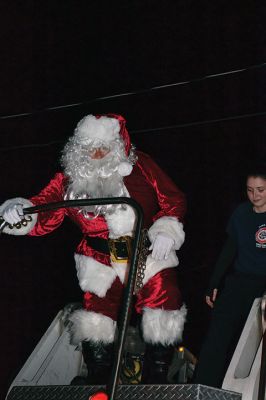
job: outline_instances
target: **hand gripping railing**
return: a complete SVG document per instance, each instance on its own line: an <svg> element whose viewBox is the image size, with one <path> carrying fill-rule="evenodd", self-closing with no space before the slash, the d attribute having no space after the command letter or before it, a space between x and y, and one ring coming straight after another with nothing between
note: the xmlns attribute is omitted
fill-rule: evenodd
<svg viewBox="0 0 266 400"><path fill-rule="evenodd" d="M77 207L82 207L94 205L121 204L127 204L134 208L136 215L135 235L132 244L132 253L127 284L124 290L121 307L117 323L118 329L118 337L115 343L113 366L109 382L107 384L107 390L108 400L114 400L117 388L121 365L127 329L130 320L132 300L136 277L139 253L138 248L139 242L141 238L141 234L143 223L143 212L141 206L136 201L131 198L123 197L115 197L113 198L85 199L79 200L68 200L60 202L48 203L26 208L23 209L24 214L30 214L55 210L60 208ZM1 232L6 224L2 222L0 229Z"/></svg>

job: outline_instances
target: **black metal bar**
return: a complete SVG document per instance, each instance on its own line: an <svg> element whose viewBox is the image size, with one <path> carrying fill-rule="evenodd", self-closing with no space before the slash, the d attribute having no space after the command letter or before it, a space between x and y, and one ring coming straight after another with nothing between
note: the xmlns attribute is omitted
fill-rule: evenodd
<svg viewBox="0 0 266 400"><path fill-rule="evenodd" d="M109 198L87 199L70 200L66 200L59 202L53 202L44 204L40 204L32 207L23 208L24 214L30 214L48 211L57 209L61 208L89 206L92 205L96 205L119 204L123 204L125 203L132 206L136 211L138 216L142 219L142 215L143 213L141 207L134 199L126 197L112 197L114 198Z"/></svg>
<svg viewBox="0 0 266 400"><path fill-rule="evenodd" d="M142 210L136 210L138 217L132 249L132 257L129 272L128 281L125 289L123 294L122 305L122 309L120 310L118 324L118 337L114 354L113 366L110 381L107 386L107 391L110 400L115 399L115 396L121 367L121 363L127 330L129 323L131 311L132 300L134 289L136 277L138 258L138 245L141 235L141 230L143 222L143 217Z"/></svg>
<svg viewBox="0 0 266 400"><path fill-rule="evenodd" d="M261 357L260 374L259 381L258 396L258 400L264 400L265 398L266 377L266 330L265 328L262 338L262 352ZM266 318L266 311L264 308L263 312L262 319L263 320L262 327L265 326Z"/></svg>
<svg viewBox="0 0 266 400"><path fill-rule="evenodd" d="M132 256L130 264L128 279L123 295L122 303L117 324L118 328L118 337L115 344L113 366L110 379L107 385L107 394L109 400L114 400L117 388L119 378L124 347L127 329L128 328L131 312L131 308L137 270L138 256L138 244L140 240L143 223L143 212L141 207L134 199L125 197L116 197L112 198L87 199L75 200L68 200L60 202L48 203L26 208L23 209L24 214L30 214L55 210L60 208L75 207L79 207L93 205L122 204L127 204L133 207L136 212L137 220L135 230L135 234L132 245ZM5 225L2 223L1 228L3 229Z"/></svg>

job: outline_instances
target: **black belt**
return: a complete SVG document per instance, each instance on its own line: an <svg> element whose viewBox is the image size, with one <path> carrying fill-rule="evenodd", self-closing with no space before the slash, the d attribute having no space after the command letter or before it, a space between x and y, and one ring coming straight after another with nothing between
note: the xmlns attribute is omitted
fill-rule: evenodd
<svg viewBox="0 0 266 400"><path fill-rule="evenodd" d="M106 239L95 237L86 236L86 239L88 246L97 251L106 254L110 255L112 260L115 262L124 262L129 259L131 252L131 243L132 239L128 236L123 236L117 239Z"/></svg>
<svg viewBox="0 0 266 400"><path fill-rule="evenodd" d="M110 254L110 248L109 250L108 240L106 239L95 237L91 237L87 236L86 239L88 246L92 248L97 251L102 252L100 253Z"/></svg>

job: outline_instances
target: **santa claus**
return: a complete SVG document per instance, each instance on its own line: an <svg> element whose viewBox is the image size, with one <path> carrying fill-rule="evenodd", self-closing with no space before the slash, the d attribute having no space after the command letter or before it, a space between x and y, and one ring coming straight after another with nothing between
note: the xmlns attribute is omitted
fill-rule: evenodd
<svg viewBox="0 0 266 400"><path fill-rule="evenodd" d="M143 383L165 383L174 345L181 341L186 315L186 307L182 304L181 295L177 283L176 268L179 262L176 253L184 242L183 219L186 207L184 195L148 155L135 150L131 143L125 124L125 119L120 115L109 114L99 116L87 115L79 122L72 136L64 147L62 158L63 172L59 172L39 194L29 199L17 198L7 200L0 207L0 214L7 223L4 233L15 235L30 235L35 236L48 234L60 226L65 216L71 218L81 229L83 236L74 256L79 284L84 294L83 308L74 311L70 317L70 335L72 344L81 346L85 363L88 369L87 383L92 384L106 383L112 361L112 351L116 328L117 314L120 306L123 287L126 279L130 253L130 240L134 235L136 214L130 205L105 205L80 208L64 208L32 215L32 220L26 224L18 224L23 218L23 208L45 203L61 201L67 199L103 198L127 196L131 197L141 205L144 213L144 224L147 229L150 242L150 252L146 261L146 267L141 289L137 292L134 304L136 313L141 315L141 329L146 348L142 378Z"/></svg>

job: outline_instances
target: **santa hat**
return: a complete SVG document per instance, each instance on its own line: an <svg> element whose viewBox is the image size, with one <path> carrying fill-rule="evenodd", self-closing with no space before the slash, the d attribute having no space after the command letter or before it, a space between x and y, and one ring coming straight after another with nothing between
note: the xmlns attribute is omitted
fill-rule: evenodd
<svg viewBox="0 0 266 400"><path fill-rule="evenodd" d="M102 140L106 142L109 142L119 138L120 126L118 120L105 116L97 117L93 115L87 115L78 123L74 133L74 135L79 142L86 144L86 142L97 139Z"/></svg>
<svg viewBox="0 0 266 400"><path fill-rule="evenodd" d="M126 127L126 121L124 117L120 115L110 113L105 115L109 118L115 119L119 122L120 128L120 135L122 138L124 142L125 146L126 154L129 155L131 147L131 143L130 139L129 134ZM97 116L97 118L100 118L102 116Z"/></svg>
<svg viewBox="0 0 266 400"><path fill-rule="evenodd" d="M126 128L126 121L121 115L113 114L107 114L103 115L87 115L78 123L76 128L74 132L74 136L77 142L86 144L92 140L102 140L106 142L110 142L118 138L122 138L124 143L125 148L125 152L127 156L129 155L131 146L130 140L128 132ZM121 176L126 176L130 174L132 170L132 164L127 161L123 161L118 168L118 171Z"/></svg>

